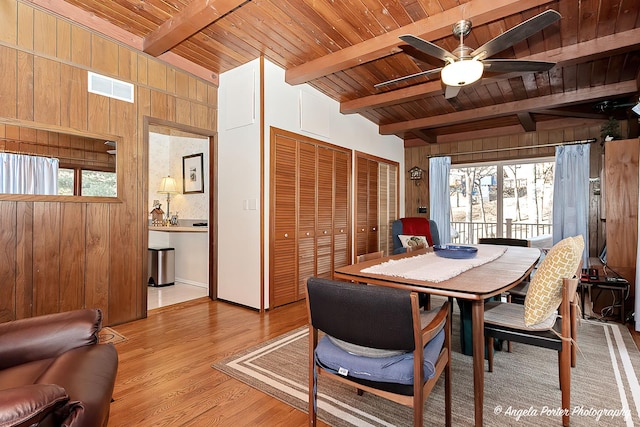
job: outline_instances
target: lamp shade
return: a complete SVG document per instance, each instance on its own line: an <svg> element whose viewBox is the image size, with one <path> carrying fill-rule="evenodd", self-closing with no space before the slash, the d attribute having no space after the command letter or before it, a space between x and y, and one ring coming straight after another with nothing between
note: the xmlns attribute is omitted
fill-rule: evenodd
<svg viewBox="0 0 640 427"><path fill-rule="evenodd" d="M179 193L175 179L169 176L165 177L163 177L160 185L160 189L156 192L163 194L179 194Z"/></svg>
<svg viewBox="0 0 640 427"><path fill-rule="evenodd" d="M476 60L465 60L463 59L446 65L441 71L441 81L448 86L464 86L472 83L478 80L482 77L484 65L480 61Z"/></svg>

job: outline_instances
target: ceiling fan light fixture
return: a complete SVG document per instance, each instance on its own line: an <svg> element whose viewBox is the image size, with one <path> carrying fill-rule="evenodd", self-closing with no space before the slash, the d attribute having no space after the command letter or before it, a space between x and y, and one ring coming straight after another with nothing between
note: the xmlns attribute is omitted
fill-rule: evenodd
<svg viewBox="0 0 640 427"><path fill-rule="evenodd" d="M441 71L441 78L443 83L448 86L464 86L476 82L482 77L484 66L480 61L473 59L466 60L462 59L461 60L447 64Z"/></svg>

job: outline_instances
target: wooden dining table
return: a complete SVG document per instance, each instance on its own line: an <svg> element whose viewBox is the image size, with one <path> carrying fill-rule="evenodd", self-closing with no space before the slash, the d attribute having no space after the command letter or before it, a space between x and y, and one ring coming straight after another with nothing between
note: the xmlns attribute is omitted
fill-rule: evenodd
<svg viewBox="0 0 640 427"><path fill-rule="evenodd" d="M494 260L470 269L451 278L438 282L411 279L403 277L363 272L367 268L392 260L412 257L430 252L434 248L428 248L408 253L389 256L338 268L334 272L334 278L402 289L423 293L467 300L471 302L472 340L473 359L475 426L483 426L484 357L485 353L484 322L484 300L507 291L527 278L535 266L540 256L540 250L536 248L508 246L503 254ZM482 245L473 245L481 249Z"/></svg>

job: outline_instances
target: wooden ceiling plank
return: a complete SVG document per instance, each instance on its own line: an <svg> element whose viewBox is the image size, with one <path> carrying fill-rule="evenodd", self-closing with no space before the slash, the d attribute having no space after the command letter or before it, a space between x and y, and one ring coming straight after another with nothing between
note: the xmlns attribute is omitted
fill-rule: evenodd
<svg viewBox="0 0 640 427"><path fill-rule="evenodd" d="M582 42L595 39L597 36L597 29L598 11L600 0L582 0L579 2L579 9L580 17L578 31L578 42Z"/></svg>
<svg viewBox="0 0 640 427"><path fill-rule="evenodd" d="M595 101L620 95L629 95L635 93L637 89L635 81L627 81L610 85L583 89L561 94L555 94L532 99L526 99L514 102L496 105L442 115L411 120L383 125L379 127L380 134L387 135L410 131L416 129L434 128L459 124L471 120L475 121L515 114L526 111L533 111L539 108L544 108L566 106L588 101Z"/></svg>
<svg viewBox="0 0 640 427"><path fill-rule="evenodd" d="M143 39L143 51L148 54L156 57L174 47L209 25L222 16L245 3L248 0L194 0L183 10L178 14L172 17Z"/></svg>
<svg viewBox="0 0 640 427"><path fill-rule="evenodd" d="M563 1L558 3L558 12L562 15L562 19L560 20L561 46L567 46L578 43L578 30L580 18L578 1Z"/></svg>
<svg viewBox="0 0 640 427"><path fill-rule="evenodd" d="M640 38L640 27L626 32L619 33L577 44L563 47L546 52L519 59L528 60L550 60L558 63L554 69L562 68L579 63L605 57L617 52L624 52L636 49ZM380 94L371 95L347 101L341 103L340 110L343 114L357 113L369 108L375 108L407 102L423 97L433 96L442 92L440 80L430 82ZM493 78L493 81L506 79L511 75L504 75ZM574 80L573 86L577 85Z"/></svg>
<svg viewBox="0 0 640 427"><path fill-rule="evenodd" d="M287 70L285 76L285 81L293 85L308 82L335 72L359 65L398 52L399 36L408 33L418 35L428 40L435 40L449 35L453 24L458 21L463 14L473 21L475 25L481 25L520 11L548 3L551 0L495 0L491 2L476 0L424 19L346 48ZM425 32L425 27L430 30Z"/></svg>
<svg viewBox="0 0 640 427"><path fill-rule="evenodd" d="M620 10L621 2L608 2L604 1L606 2L601 2L599 13L597 28L597 37L600 37L612 34L615 32L615 28Z"/></svg>
<svg viewBox="0 0 640 427"><path fill-rule="evenodd" d="M622 32L627 31L636 27L636 21L638 17L640 10L637 6L637 0L623 0L620 2L619 15L616 24L615 32Z"/></svg>

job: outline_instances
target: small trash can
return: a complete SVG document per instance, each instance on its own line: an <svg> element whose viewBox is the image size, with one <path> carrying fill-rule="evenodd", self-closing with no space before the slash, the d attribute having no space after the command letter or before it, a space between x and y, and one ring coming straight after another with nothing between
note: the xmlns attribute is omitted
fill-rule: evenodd
<svg viewBox="0 0 640 427"><path fill-rule="evenodd" d="M165 286L174 285L175 277L175 248L148 248L148 272L149 276L148 283L149 286Z"/></svg>

